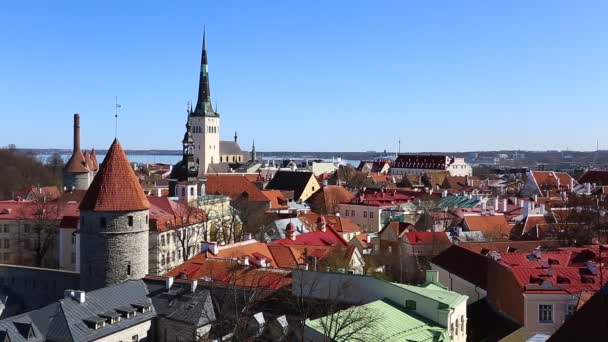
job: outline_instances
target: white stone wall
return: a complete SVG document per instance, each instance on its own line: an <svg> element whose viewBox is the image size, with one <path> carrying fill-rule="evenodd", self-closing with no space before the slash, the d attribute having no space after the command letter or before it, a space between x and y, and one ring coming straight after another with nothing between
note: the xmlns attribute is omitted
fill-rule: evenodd
<svg viewBox="0 0 608 342"><path fill-rule="evenodd" d="M345 203L338 203L338 211L342 217L347 217L356 224L364 229L364 231L371 232L378 232L382 228L381 223L381 218L382 208L375 206L369 206L357 204Z"/></svg>
<svg viewBox="0 0 608 342"><path fill-rule="evenodd" d="M152 322L153 321L149 320L132 327L104 337L96 340L96 341L101 342L114 342L121 341L125 342L138 341L142 340L145 341L151 341L146 337L149 335L152 328Z"/></svg>
<svg viewBox="0 0 608 342"><path fill-rule="evenodd" d="M207 172L207 169L210 163L220 163L220 143L220 117L191 116L189 119L191 126L200 126L203 132L199 133L193 133L194 147L194 157L199 166L199 175L202 175Z"/></svg>

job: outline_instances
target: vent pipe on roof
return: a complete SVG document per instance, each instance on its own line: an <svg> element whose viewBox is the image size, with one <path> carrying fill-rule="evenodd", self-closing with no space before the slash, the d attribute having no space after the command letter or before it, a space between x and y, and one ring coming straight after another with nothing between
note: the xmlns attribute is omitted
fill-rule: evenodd
<svg viewBox="0 0 608 342"><path fill-rule="evenodd" d="M173 285L174 281L174 277L167 277L165 280L165 289L170 290Z"/></svg>

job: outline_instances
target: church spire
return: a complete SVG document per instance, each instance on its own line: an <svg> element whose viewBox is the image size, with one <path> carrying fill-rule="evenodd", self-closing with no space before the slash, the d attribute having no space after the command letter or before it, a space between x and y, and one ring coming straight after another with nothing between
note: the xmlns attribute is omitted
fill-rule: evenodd
<svg viewBox="0 0 608 342"><path fill-rule="evenodd" d="M251 161L257 161L257 156L255 146L255 140L253 140L251 154Z"/></svg>
<svg viewBox="0 0 608 342"><path fill-rule="evenodd" d="M203 34L203 38L201 58L201 65L199 83L198 97L196 106L195 110L193 114L199 116L217 116L216 112L214 112L211 102L210 88L208 70L208 65L206 45L206 33L204 28Z"/></svg>

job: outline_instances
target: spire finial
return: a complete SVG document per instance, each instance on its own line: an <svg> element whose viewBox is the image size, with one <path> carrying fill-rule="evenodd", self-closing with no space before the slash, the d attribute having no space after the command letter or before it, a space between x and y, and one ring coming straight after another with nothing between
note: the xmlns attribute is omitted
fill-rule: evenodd
<svg viewBox="0 0 608 342"><path fill-rule="evenodd" d="M204 24L203 29L203 50L206 50L206 27Z"/></svg>

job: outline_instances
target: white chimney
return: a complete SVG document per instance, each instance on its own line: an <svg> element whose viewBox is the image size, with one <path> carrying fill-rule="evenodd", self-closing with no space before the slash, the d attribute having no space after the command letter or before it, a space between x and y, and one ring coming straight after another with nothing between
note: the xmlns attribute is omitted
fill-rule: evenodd
<svg viewBox="0 0 608 342"><path fill-rule="evenodd" d="M371 236L368 234L366 237L366 241L368 244L371 243Z"/></svg>
<svg viewBox="0 0 608 342"><path fill-rule="evenodd" d="M535 203L538 202L538 196L536 193L534 196L534 201Z"/></svg>
<svg viewBox="0 0 608 342"><path fill-rule="evenodd" d="M86 293L85 291L75 290L69 290L69 289L64 291L64 298L67 299L72 299L76 300L79 303L85 303L86 297Z"/></svg>
<svg viewBox="0 0 608 342"><path fill-rule="evenodd" d="M541 257L541 253L540 246L536 248L535 248L533 252L534 257L538 259L542 258Z"/></svg>
<svg viewBox="0 0 608 342"><path fill-rule="evenodd" d="M505 199L503 199L503 212L507 212L508 210L508 201L505 197Z"/></svg>
<svg viewBox="0 0 608 342"><path fill-rule="evenodd" d="M190 284L190 289L193 294L196 290L198 283L198 281L196 280L192 280L192 282Z"/></svg>
<svg viewBox="0 0 608 342"><path fill-rule="evenodd" d="M543 215L544 217L545 213L545 204L540 204L540 208L539 206L540 210L539 208L540 215Z"/></svg>
<svg viewBox="0 0 608 342"><path fill-rule="evenodd" d="M244 241L247 241L252 240L252 234L250 233L244 233L243 238Z"/></svg>
<svg viewBox="0 0 608 342"><path fill-rule="evenodd" d="M174 281L174 277L167 277L165 280L165 289L169 290L173 285Z"/></svg>
<svg viewBox="0 0 608 342"><path fill-rule="evenodd" d="M499 210L499 199L497 196L494 200L494 209L497 213Z"/></svg>
<svg viewBox="0 0 608 342"><path fill-rule="evenodd" d="M248 257L244 257L242 261L242 264L245 266L249 266L250 264L249 259Z"/></svg>

